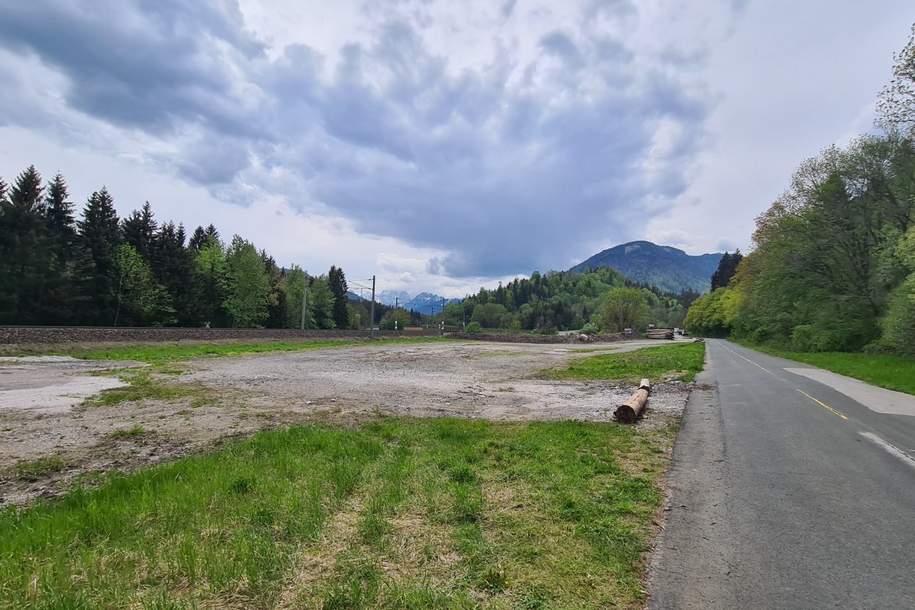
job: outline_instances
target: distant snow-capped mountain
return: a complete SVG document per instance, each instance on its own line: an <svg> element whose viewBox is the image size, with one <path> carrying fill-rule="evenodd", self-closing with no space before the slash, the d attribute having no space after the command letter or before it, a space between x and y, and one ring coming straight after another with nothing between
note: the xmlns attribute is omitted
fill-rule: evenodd
<svg viewBox="0 0 915 610"><path fill-rule="evenodd" d="M401 306L410 300L412 297L407 291L388 290L384 290L376 293L376 301L385 305L394 307L396 303Z"/></svg>

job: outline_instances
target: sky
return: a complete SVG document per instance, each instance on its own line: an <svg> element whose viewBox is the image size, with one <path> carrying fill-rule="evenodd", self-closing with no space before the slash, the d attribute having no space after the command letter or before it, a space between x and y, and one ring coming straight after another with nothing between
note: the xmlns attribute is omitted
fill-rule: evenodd
<svg viewBox="0 0 915 610"><path fill-rule="evenodd" d="M536 270L564 269L609 246L642 238L695 253L749 248L755 219L784 189L802 160L873 129L874 99L890 78L893 54L904 46L915 16L911 0L714 0L450 1L168 0L0 0L0 176L8 182L31 163L47 177L62 172L79 207L92 191L107 185L122 216L149 200L160 221L171 219L189 228L214 223L225 240L238 233L272 254L279 264L319 273L336 263L356 282L376 274L379 289L435 292L452 298Z"/></svg>

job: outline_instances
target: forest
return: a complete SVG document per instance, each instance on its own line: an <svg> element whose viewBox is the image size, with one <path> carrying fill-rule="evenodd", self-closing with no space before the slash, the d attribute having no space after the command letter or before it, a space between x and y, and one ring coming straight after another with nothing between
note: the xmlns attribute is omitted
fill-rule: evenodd
<svg viewBox="0 0 915 610"><path fill-rule="evenodd" d="M528 278L517 278L492 290L482 288L459 303L451 303L445 307L445 322L449 327L466 325L470 328L497 328L518 331L532 331L550 333L560 330L582 329L588 332L619 332L626 328L642 329L649 324L661 326L681 326L689 305L699 295L688 291L675 295L653 287L632 282L610 268L599 268L586 272L562 272L534 273Z"/></svg>
<svg viewBox="0 0 915 610"><path fill-rule="evenodd" d="M237 234L225 243L214 225L198 227L188 236L182 224L157 221L149 203L119 220L111 194L104 188L92 193L77 220L65 179L59 173L46 183L36 168L30 165L9 185L0 179L0 301L0 323L27 325L173 326L254 327L334 329L360 328L368 325L369 303L349 300L344 270L334 266L325 274L311 275L296 265L280 268L272 257ZM385 315L387 308L377 303L376 316ZM303 298L306 303L303 322Z"/></svg>
<svg viewBox="0 0 915 610"><path fill-rule="evenodd" d="M878 96L878 133L863 135L844 147L832 146L800 165L786 191L757 220L752 252L741 260L727 282L692 304L686 319L686 327L697 334L731 337L798 351L867 351L915 354L915 134L915 27L912 36L895 61L892 81Z"/></svg>

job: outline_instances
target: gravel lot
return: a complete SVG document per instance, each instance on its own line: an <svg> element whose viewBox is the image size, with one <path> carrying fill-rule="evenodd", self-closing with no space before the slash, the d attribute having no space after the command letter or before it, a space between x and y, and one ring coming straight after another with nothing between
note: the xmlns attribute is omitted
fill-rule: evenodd
<svg viewBox="0 0 915 610"><path fill-rule="evenodd" d="M137 365L133 363L79 361L65 358L0 358L0 504L21 503L37 496L54 495L81 474L112 469L127 470L205 448L226 437L250 433L262 428L311 421L356 422L381 415L452 416L509 420L575 419L609 421L614 407L633 390L602 382L545 381L535 378L538 371L568 362L571 358L597 353L593 347L561 345L448 342L364 346L203 359L182 363L186 373L162 379L196 388L195 398L166 401L146 400L106 406L85 406L82 400L94 393L121 383L114 377L97 375L99 371ZM681 414L690 387L676 382L655 385L648 415L639 426L664 425ZM16 473L16 465L51 455L61 458L54 471L26 477ZM658 342L635 341L606 344L606 352L628 351ZM143 433L131 436L116 433L141 425Z"/></svg>

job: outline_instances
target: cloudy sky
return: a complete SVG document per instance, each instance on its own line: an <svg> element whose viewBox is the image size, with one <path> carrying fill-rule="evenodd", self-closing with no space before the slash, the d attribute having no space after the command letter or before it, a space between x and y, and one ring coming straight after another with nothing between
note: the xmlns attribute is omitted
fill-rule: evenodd
<svg viewBox="0 0 915 610"><path fill-rule="evenodd" d="M564 269L607 246L645 238L694 253L748 247L754 219L787 184L792 170L806 157L872 128L874 96L889 79L893 52L903 47L915 15L912 0L713 0L455 1L148 0L0 1L0 176L8 180L32 162L47 176L61 170L80 205L91 191L107 184L122 215L150 200L158 216L193 226L215 222L225 239L238 232L287 266L294 262L315 273L338 263L356 280L377 273L381 289L435 290L450 297L536 269Z"/></svg>

